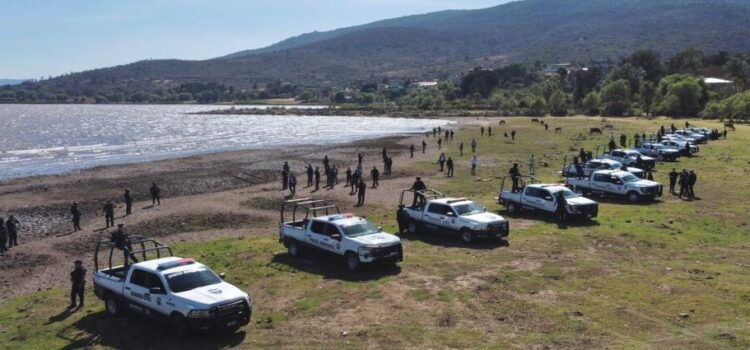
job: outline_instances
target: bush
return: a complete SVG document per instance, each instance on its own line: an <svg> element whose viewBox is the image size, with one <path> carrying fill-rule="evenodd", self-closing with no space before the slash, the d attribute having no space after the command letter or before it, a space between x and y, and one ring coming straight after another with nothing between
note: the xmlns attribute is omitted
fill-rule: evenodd
<svg viewBox="0 0 750 350"><path fill-rule="evenodd" d="M603 108L602 109L603 114L614 116L621 116L630 110L631 92L626 80L621 79L609 82L602 88L600 96Z"/></svg>
<svg viewBox="0 0 750 350"><path fill-rule="evenodd" d="M591 116L598 115L600 111L601 100L598 93L594 92L590 92L584 99L582 103L583 113Z"/></svg>

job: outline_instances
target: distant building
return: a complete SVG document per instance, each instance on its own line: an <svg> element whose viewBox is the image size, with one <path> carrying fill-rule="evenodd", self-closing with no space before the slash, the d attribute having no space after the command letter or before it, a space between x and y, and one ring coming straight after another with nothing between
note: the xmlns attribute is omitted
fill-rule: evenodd
<svg viewBox="0 0 750 350"><path fill-rule="evenodd" d="M724 85L733 84L733 82L732 81L719 78L711 77L707 77L703 79L704 83L708 85Z"/></svg>
<svg viewBox="0 0 750 350"><path fill-rule="evenodd" d="M417 82L417 86L421 88L431 87L439 85L437 81L423 81L421 82Z"/></svg>
<svg viewBox="0 0 750 350"><path fill-rule="evenodd" d="M543 70L543 72L548 75L554 74L558 74L562 68L563 69L566 70L569 74L573 69L573 65L570 63L557 63L559 64L555 64L547 65Z"/></svg>

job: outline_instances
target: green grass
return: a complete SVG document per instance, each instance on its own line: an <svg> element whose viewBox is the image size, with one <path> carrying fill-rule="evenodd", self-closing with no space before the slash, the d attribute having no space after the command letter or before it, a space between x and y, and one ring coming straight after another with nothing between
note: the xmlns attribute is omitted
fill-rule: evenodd
<svg viewBox="0 0 750 350"><path fill-rule="evenodd" d="M666 195L659 203L637 205L603 199L596 224L572 224L561 228L547 218L524 214L523 221L511 216L510 247L486 243L466 247L455 240L404 236L406 259L399 269L370 269L358 275L347 272L340 261L314 256L292 260L270 231L268 236L185 243L174 247L182 256L195 256L219 272L226 272L229 281L252 293L256 302L252 324L234 336L203 337L187 341L172 337L163 324L134 317L111 319L104 314L101 303L90 296L87 308L70 315L60 314L67 302L64 290L53 289L9 300L0 309L0 344L10 348L45 349L82 347L121 348L222 348L240 344L246 348L527 348L547 346L553 348L656 348L693 349L750 347L750 262L747 217L750 188L746 187L750 158L750 128L741 127L727 139L703 145L700 156L670 164L659 164L656 177L663 182L670 167L697 169L699 180L696 191L700 199L689 203ZM510 145L500 136L480 138L477 131L457 132L457 139L443 145L457 163L456 177L449 180L436 175L428 179L428 184L449 194L473 197L492 210L507 215L494 201L500 180L514 161L525 167L529 152L552 166L537 168L544 181L559 181L555 173L569 149L606 143L606 137L576 141L579 132L601 123L599 118L546 118L552 127L562 126L565 133L556 135L524 119L508 119L508 127L492 126L496 135L512 128L518 130L518 141ZM468 155L460 159L453 149L461 140L468 143L474 137L479 141L480 178L490 181L478 181L468 175ZM668 120L609 119L617 127L616 136L653 129ZM360 212L388 230L395 231L393 208L365 208ZM423 162L412 166L434 169L436 165ZM698 125L717 126L697 121Z"/></svg>

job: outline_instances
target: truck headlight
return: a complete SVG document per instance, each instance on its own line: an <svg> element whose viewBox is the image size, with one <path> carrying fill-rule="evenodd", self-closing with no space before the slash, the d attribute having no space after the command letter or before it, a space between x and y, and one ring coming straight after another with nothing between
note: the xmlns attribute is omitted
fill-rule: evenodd
<svg viewBox="0 0 750 350"><path fill-rule="evenodd" d="M641 193L647 193L649 192L647 187L642 187L639 189Z"/></svg>
<svg viewBox="0 0 750 350"><path fill-rule="evenodd" d="M188 317L191 318L209 318L213 315L212 314L210 310L193 310L189 312Z"/></svg>
<svg viewBox="0 0 750 350"><path fill-rule="evenodd" d="M568 208L569 213L574 214L578 214L580 213L580 209L576 206L572 205L567 205L567 210Z"/></svg>
<svg viewBox="0 0 750 350"><path fill-rule="evenodd" d="M372 251L375 247L363 246L358 248L358 254L362 256L367 256L371 255Z"/></svg>
<svg viewBox="0 0 750 350"><path fill-rule="evenodd" d="M486 224L480 224L476 226L475 225L474 230L479 231L483 231L487 230L488 225Z"/></svg>

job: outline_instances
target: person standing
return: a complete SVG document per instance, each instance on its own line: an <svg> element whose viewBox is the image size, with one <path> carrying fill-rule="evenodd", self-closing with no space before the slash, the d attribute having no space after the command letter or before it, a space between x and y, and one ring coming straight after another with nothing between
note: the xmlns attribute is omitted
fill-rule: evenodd
<svg viewBox="0 0 750 350"><path fill-rule="evenodd" d="M155 205L160 205L160 188L155 184L157 183L152 183L152 185L150 189L150 193L152 198L152 206Z"/></svg>
<svg viewBox="0 0 750 350"><path fill-rule="evenodd" d="M485 130L485 129L482 125L482 127L480 127L480 134L483 138Z"/></svg>
<svg viewBox="0 0 750 350"><path fill-rule="evenodd" d="M358 158L358 166L362 167L363 157L364 159L364 154L360 152L359 152L357 156Z"/></svg>
<svg viewBox="0 0 750 350"><path fill-rule="evenodd" d="M379 185L379 181L378 183L380 173L378 169L374 166L373 167L372 171L371 169L372 184L372 188L377 188Z"/></svg>
<svg viewBox="0 0 750 350"><path fill-rule="evenodd" d="M81 260L76 260L74 263L74 270L70 274L71 286L71 290L70 297L71 303L68 308L72 309L76 307L80 308L84 306L84 300L85 282L87 270L84 268ZM76 299L80 302L76 306Z"/></svg>
<svg viewBox="0 0 750 350"><path fill-rule="evenodd" d="M695 170L690 170L688 177L687 184L688 182L688 196L690 200L694 200L695 198L694 185L696 184L697 180L697 176L694 171Z"/></svg>
<svg viewBox="0 0 750 350"><path fill-rule="evenodd" d="M6 231L3 218L1 216L0 218L0 254L4 254L8 249L6 245L8 240L7 232Z"/></svg>
<svg viewBox="0 0 750 350"><path fill-rule="evenodd" d="M450 133L450 139L453 140L455 132L453 131L455 130L451 130Z"/></svg>
<svg viewBox="0 0 750 350"><path fill-rule="evenodd" d="M512 184L512 191L513 193L518 192L519 188L519 180L521 176L519 168L517 163L514 163L512 167L509 171L509 175L511 176Z"/></svg>
<svg viewBox="0 0 750 350"><path fill-rule="evenodd" d="M334 164L332 168L332 181L331 188L338 184L338 169L337 164Z"/></svg>
<svg viewBox="0 0 750 350"><path fill-rule="evenodd" d="M364 179L360 178L358 184L358 191L357 195L358 197L358 201L357 206L362 206L364 205L366 189L367 187L365 181L364 183Z"/></svg>
<svg viewBox="0 0 750 350"><path fill-rule="evenodd" d="M460 157L461 156L463 156L464 143L462 141L459 146Z"/></svg>
<svg viewBox="0 0 750 350"><path fill-rule="evenodd" d="M587 154L584 149L585 148L580 148L579 154L579 158L581 162L581 163L585 163L588 159L587 158Z"/></svg>
<svg viewBox="0 0 750 350"><path fill-rule="evenodd" d="M425 154L427 144L425 140L423 140L422 143L422 154Z"/></svg>
<svg viewBox="0 0 750 350"><path fill-rule="evenodd" d="M454 171L454 164L452 158L448 157L447 162L446 160L447 170L447 176L449 177L453 177Z"/></svg>
<svg viewBox="0 0 750 350"><path fill-rule="evenodd" d="M563 223L565 221L566 217L566 210L567 202L565 198L564 193L563 191L558 191L556 197L557 202L556 205L556 212L557 218L559 223Z"/></svg>
<svg viewBox="0 0 750 350"><path fill-rule="evenodd" d="M289 187L291 197L294 197L296 193L296 189L297 181L296 177L293 173L289 173L289 180L288 189Z"/></svg>
<svg viewBox="0 0 750 350"><path fill-rule="evenodd" d="M307 187L312 187L314 182L313 181L314 173L312 165L308 163L308 164L306 168L307 178Z"/></svg>
<svg viewBox="0 0 750 350"><path fill-rule="evenodd" d="M437 144L438 142L438 150L441 150L442 146L442 138L439 138Z"/></svg>
<svg viewBox="0 0 750 350"><path fill-rule="evenodd" d="M72 217L72 221L74 226L74 232L77 232L81 230L80 225L81 213L77 202L73 202L73 204L70 209Z"/></svg>
<svg viewBox="0 0 750 350"><path fill-rule="evenodd" d="M283 168L282 171L282 191L287 189L288 187L290 168L288 162L284 162Z"/></svg>
<svg viewBox="0 0 750 350"><path fill-rule="evenodd" d="M622 148L626 148L627 146L627 136L625 134L621 134L620 139L620 145ZM612 150L612 148L610 145L610 149Z"/></svg>
<svg viewBox="0 0 750 350"><path fill-rule="evenodd" d="M510 136L511 134L511 138L513 142L515 140L516 132L515 130L512 130Z"/></svg>
<svg viewBox="0 0 750 350"><path fill-rule="evenodd" d="M471 143L472 153L475 153L476 152L477 142L475 139L472 139Z"/></svg>
<svg viewBox="0 0 750 350"><path fill-rule="evenodd" d="M418 200L422 203L424 203L424 195L420 192L426 190L426 186L424 182L422 181L420 177L416 177L416 179L411 188L410 188L414 193L413 203L412 206L416 206Z"/></svg>
<svg viewBox="0 0 750 350"><path fill-rule="evenodd" d="M410 151L410 158L414 158L414 152L415 148L413 144L411 144L409 149Z"/></svg>
<svg viewBox="0 0 750 350"><path fill-rule="evenodd" d="M316 167L314 172L315 190L316 191L320 190L319 189L320 180L321 174L319 170L319 167Z"/></svg>
<svg viewBox="0 0 750 350"><path fill-rule="evenodd" d="M352 172L351 167L347 167L347 169L345 173L346 175L346 183L345 187L353 186L352 181Z"/></svg>
<svg viewBox="0 0 750 350"><path fill-rule="evenodd" d="M112 201L107 201L104 206L103 208L103 212L105 216L105 223L107 228L112 227L114 227L114 215L115 207Z"/></svg>
<svg viewBox="0 0 750 350"><path fill-rule="evenodd" d="M14 215L10 215L6 221L5 225L8 236L8 247L18 246L17 240L19 221L15 219Z"/></svg>
<svg viewBox="0 0 750 350"><path fill-rule="evenodd" d="M536 160L534 155L532 154L530 154L529 159L529 171L530 175L535 175L536 164Z"/></svg>
<svg viewBox="0 0 750 350"><path fill-rule="evenodd" d="M614 137L611 137L609 142L608 145L610 152L610 153L614 151L617 147L617 145L614 139Z"/></svg>
<svg viewBox="0 0 750 350"><path fill-rule="evenodd" d="M446 157L444 153L441 153L438 160L438 163L440 167L440 172L443 172L445 163L446 161Z"/></svg>
<svg viewBox="0 0 750 350"><path fill-rule="evenodd" d="M471 175L474 176L476 175L476 170L478 163L476 156L472 156L471 161L470 159L471 171Z"/></svg>
<svg viewBox="0 0 750 350"><path fill-rule="evenodd" d="M686 169L683 169L679 176L678 182L680 187L679 194L679 198L682 199L684 195L688 194L687 193L688 183L688 177L689 175Z"/></svg>
<svg viewBox="0 0 750 350"><path fill-rule="evenodd" d="M386 161L385 168L385 175L391 175L392 173L393 158L392 157L388 157Z"/></svg>
<svg viewBox="0 0 750 350"><path fill-rule="evenodd" d="M490 126L488 126L488 137L491 137L492 135L492 127Z"/></svg>
<svg viewBox="0 0 750 350"><path fill-rule="evenodd" d="M126 189L124 194L123 197L126 207L126 216L128 216L132 214L133 197L132 196L129 189Z"/></svg>
<svg viewBox="0 0 750 350"><path fill-rule="evenodd" d="M384 164L387 158L388 158L387 153L388 155L387 150L384 146L381 153L382 153L382 157Z"/></svg>

